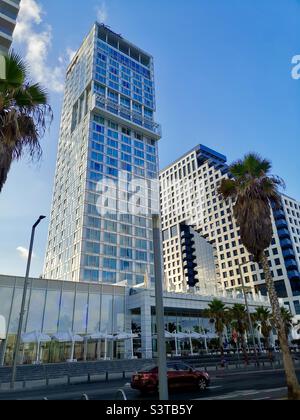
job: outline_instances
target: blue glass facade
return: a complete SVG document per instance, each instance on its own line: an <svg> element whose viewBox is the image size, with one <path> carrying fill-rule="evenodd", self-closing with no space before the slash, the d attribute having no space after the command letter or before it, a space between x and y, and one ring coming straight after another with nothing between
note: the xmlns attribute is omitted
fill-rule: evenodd
<svg viewBox="0 0 300 420"><path fill-rule="evenodd" d="M154 122L155 104L153 58L102 25L96 24L74 59L67 73L67 82L64 106L53 209L46 263L45 276L56 279L115 284L120 282L134 285L154 281L154 266L152 224L152 214L159 210L158 181L158 152L157 143L160 138L160 126ZM71 252L63 252L67 243L62 243L60 253L56 246L64 224L68 223L60 206L61 201L66 202L66 215L69 210L71 220L77 219L75 223L69 230L70 236L68 242ZM76 189L66 189L60 178L72 176L72 171L76 172ZM81 144L74 152L75 158L71 160L72 155L71 151L77 140ZM68 173L61 173L63 168L60 164L62 160L67 163ZM75 205L76 201L74 193L80 195L80 204ZM78 261L73 261L75 248L78 253ZM67 137L71 124L71 139Z"/></svg>

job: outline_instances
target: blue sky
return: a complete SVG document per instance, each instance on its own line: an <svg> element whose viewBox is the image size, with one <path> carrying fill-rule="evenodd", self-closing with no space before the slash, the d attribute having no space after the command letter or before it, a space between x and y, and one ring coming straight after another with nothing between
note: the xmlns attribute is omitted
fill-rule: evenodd
<svg viewBox="0 0 300 420"><path fill-rule="evenodd" d="M160 144L160 156L162 168L201 142L227 155L230 162L250 151L256 151L273 161L275 173L284 178L287 184L287 194L300 199L300 191L298 179L300 124L300 80L293 80L291 76L293 56L300 54L300 0L189 0L184 2L177 0L102 0L22 0L24 9L16 36L15 48L26 57L31 66L33 78L47 86L50 92L55 118L50 131L42 141L44 152L43 159L37 166L24 161L14 164L7 183L0 197L0 272L4 274L23 275L31 225L41 213L49 217L38 229L31 275L37 276L41 274L45 249L50 211L58 136L64 67L98 16L114 30L152 54L155 59L158 113L155 118L163 125L163 138Z"/></svg>

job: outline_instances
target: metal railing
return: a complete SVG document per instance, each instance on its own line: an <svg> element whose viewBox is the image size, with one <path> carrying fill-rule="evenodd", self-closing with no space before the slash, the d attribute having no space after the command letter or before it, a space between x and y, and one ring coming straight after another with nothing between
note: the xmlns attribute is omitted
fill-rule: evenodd
<svg viewBox="0 0 300 420"><path fill-rule="evenodd" d="M102 95L98 94L95 94L95 106L100 109L104 109L106 111L116 115L124 119L140 126L156 135L161 136L162 132L161 125L148 118L129 109L111 100L106 98Z"/></svg>

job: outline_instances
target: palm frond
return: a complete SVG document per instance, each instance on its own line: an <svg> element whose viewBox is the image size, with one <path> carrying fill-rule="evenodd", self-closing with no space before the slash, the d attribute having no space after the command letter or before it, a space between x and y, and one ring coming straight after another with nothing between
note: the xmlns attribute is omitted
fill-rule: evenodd
<svg viewBox="0 0 300 420"><path fill-rule="evenodd" d="M224 199L233 198L235 198L237 191L237 184L235 180L233 179L223 179L220 186L218 190L218 193L224 197Z"/></svg>
<svg viewBox="0 0 300 420"><path fill-rule="evenodd" d="M11 53L6 59L7 72L5 80L0 82L0 192L5 182L13 160L18 160L27 153L31 159L40 159L42 152L40 141L44 134L46 129L51 123L53 119L52 109L48 103L48 93L38 84L31 84L27 82L28 76L26 64L17 54Z"/></svg>
<svg viewBox="0 0 300 420"><path fill-rule="evenodd" d="M5 57L6 63L6 79L0 81L0 88L1 90L9 88L17 88L23 85L26 81L26 77L28 73L27 66L22 58L15 52L11 52L8 56Z"/></svg>

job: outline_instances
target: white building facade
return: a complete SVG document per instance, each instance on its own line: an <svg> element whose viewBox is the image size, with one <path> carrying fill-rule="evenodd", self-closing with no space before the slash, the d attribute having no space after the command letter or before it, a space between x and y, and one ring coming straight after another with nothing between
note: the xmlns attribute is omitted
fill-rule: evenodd
<svg viewBox="0 0 300 420"><path fill-rule="evenodd" d="M13 33L16 25L17 17L19 12L20 6L20 0L0 0L0 53L7 53L9 50L13 40Z"/></svg>
<svg viewBox="0 0 300 420"><path fill-rule="evenodd" d="M157 143L161 136L160 126L154 122L155 102L154 70L152 57L103 25L95 24L68 68L62 117L52 211L44 273L46 278L64 280L127 285L132 286L154 281L154 265L152 215L159 211L158 172L158 154Z"/></svg>
<svg viewBox="0 0 300 420"><path fill-rule="evenodd" d="M242 284L241 274L246 286L257 293L267 294L266 290L263 271L258 265L252 262L249 254L241 242L238 228L232 215L232 205L230 201L224 202L218 195L217 191L222 179L229 176L226 157L204 146L200 145L165 169L160 172L160 190L163 238L164 264L167 289L182 292L188 291L187 275L184 265L179 225L183 223L190 225L198 232L214 247L216 268L217 286L220 290L229 290L240 289ZM282 210L274 212L273 219L274 237L268 254L271 269L278 295L291 310L294 315L299 314L300 284L299 243L299 203L282 195Z"/></svg>

